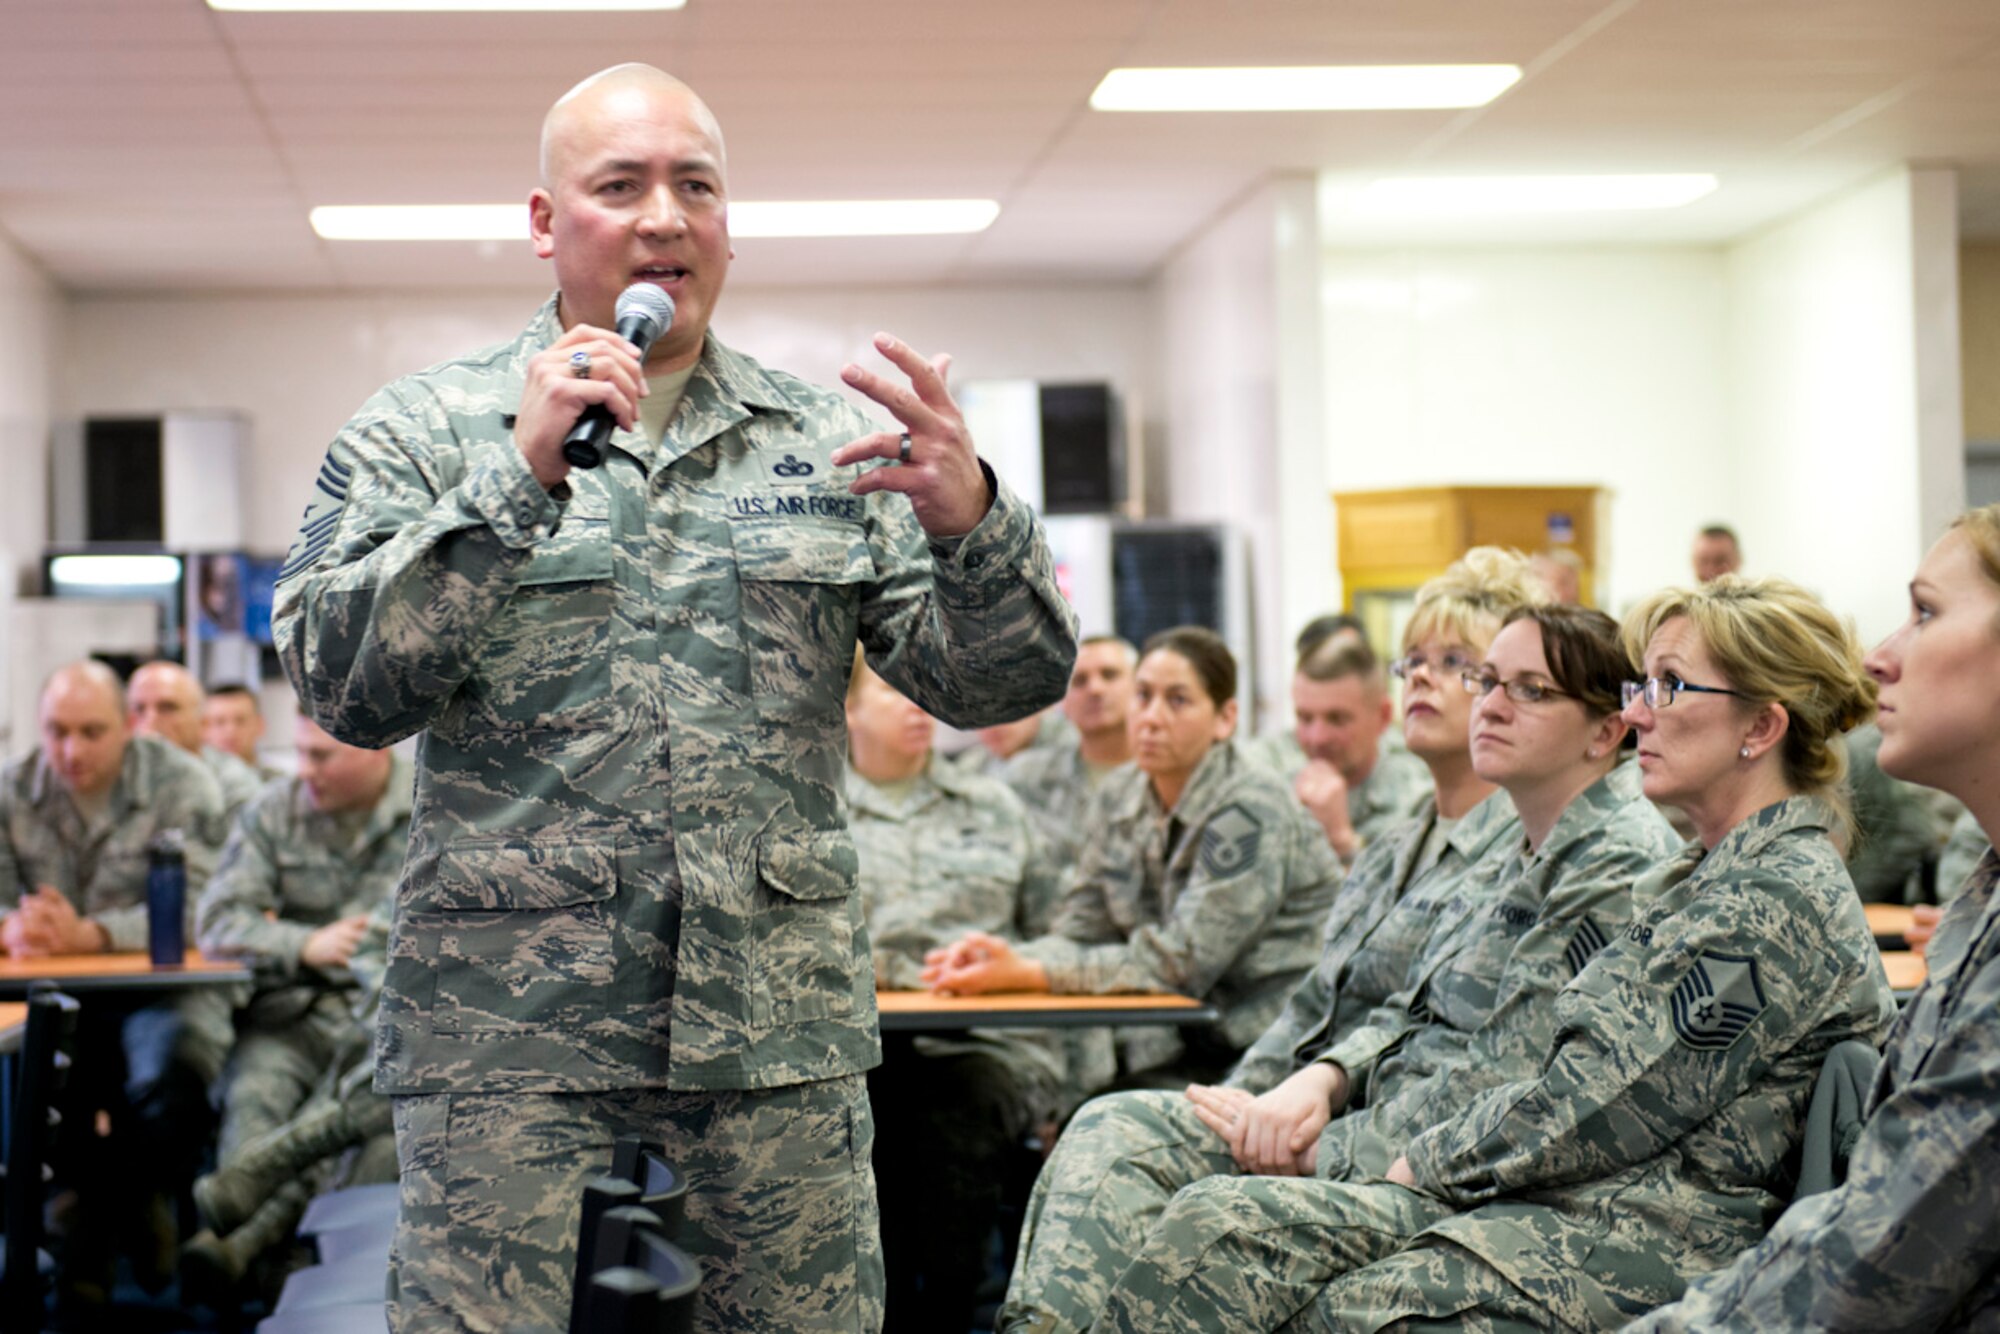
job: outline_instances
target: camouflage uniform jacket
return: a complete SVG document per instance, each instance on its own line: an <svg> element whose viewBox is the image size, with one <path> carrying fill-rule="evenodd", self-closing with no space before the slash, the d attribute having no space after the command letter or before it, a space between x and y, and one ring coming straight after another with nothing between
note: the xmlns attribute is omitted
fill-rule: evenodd
<svg viewBox="0 0 2000 1334"><path fill-rule="evenodd" d="M1868 1115L1842 1187L1801 1200L1783 1215L1766 1238L1730 1268L1694 1283L1680 1304L1657 1311L1634 1329L1661 1331L1816 1329L1885 1333L1994 1328L2000 1324L2000 1214L1993 1206L2000 1172L2000 1034L1993 1023L2000 1001L2000 860L1990 850L1941 923L1928 951L1929 977L1892 1029L1868 1101Z"/></svg>
<svg viewBox="0 0 2000 1334"><path fill-rule="evenodd" d="M1940 903L1951 903L1961 892L1991 844L1972 813L1968 811L1958 817L1939 860L1936 886Z"/></svg>
<svg viewBox="0 0 2000 1334"><path fill-rule="evenodd" d="M1020 716L1060 696L1074 655L1075 628L1033 513L996 479L990 511L964 538L929 542L903 496L848 494L860 467L835 468L830 451L875 427L838 396L763 367L709 337L676 415L657 447L644 432L615 431L603 466L541 488L510 437L527 361L561 333L552 299L514 342L400 380L378 393L334 440L276 595L275 632L291 681L313 717L343 741L378 748L420 731L416 796L377 1035L378 1085L384 1092L770 1088L858 1073L880 1059L871 975L843 806L844 689L857 640L881 675L931 713L964 727Z"/></svg>
<svg viewBox="0 0 2000 1334"><path fill-rule="evenodd" d="M203 745L199 756L215 778L222 793L226 817L233 820L243 807L258 796L268 780L255 768L234 755L215 747Z"/></svg>
<svg viewBox="0 0 2000 1334"><path fill-rule="evenodd" d="M1116 772L1100 791L1087 822L1093 833L1048 934L1020 951L1045 965L1053 991L1075 993L1170 991L1211 1001L1221 1013L1216 1039L1239 1051L1269 1025L1287 993L1312 964L1325 918L1341 879L1341 870L1322 834L1274 773L1243 760L1233 743L1214 745L1197 767L1171 813L1162 809L1147 775L1134 767Z"/></svg>
<svg viewBox="0 0 2000 1334"><path fill-rule="evenodd" d="M1881 729L1871 722L1855 728L1843 739L1849 759L1849 783L1856 830L1846 865L1862 901L1902 903L1911 899L1906 890L1914 874L1941 849L1948 834L1949 822L1941 821L1930 790L1895 779L1881 769L1877 758L1882 741Z"/></svg>
<svg viewBox="0 0 2000 1334"><path fill-rule="evenodd" d="M1072 738L1066 742L1044 746L1032 746L1013 756L1001 767L998 775L1024 804L1047 864L1065 881L1075 869L1087 831L1082 816L1088 809L1097 787L1111 780L1108 773L1093 784L1090 768L1083 757L1079 739Z"/></svg>
<svg viewBox="0 0 2000 1334"><path fill-rule="evenodd" d="M1642 793L1638 765L1624 762L1572 799L1535 851L1520 837L1496 848L1458 880L1404 986L1321 1057L1344 1065L1353 1081L1355 1108L1330 1122L1321 1137L1316 1171L1331 1179L1380 1179L1417 1133L1463 1110L1478 1091L1537 1074L1555 1036L1555 997L1609 941L1624 931L1632 918L1631 886L1681 845L1667 821Z"/></svg>
<svg viewBox="0 0 2000 1334"><path fill-rule="evenodd" d="M1419 1189L1470 1211L1445 1219L1426 1232L1474 1252L1568 1326L1610 1328L1679 1293L1687 1277L1724 1266L1758 1238L1780 1203L1784 1160L1801 1135L1806 1106L1827 1050L1845 1039L1879 1042L1895 1010L1862 908L1826 831L1830 813L1814 799L1794 796L1747 817L1706 854L1698 843L1657 868L1634 888L1634 921L1556 997L1554 1047L1538 1077L1486 1091L1461 1115L1418 1136L1406 1154Z"/></svg>
<svg viewBox="0 0 2000 1334"><path fill-rule="evenodd" d="M320 927L343 917L372 914L390 900L407 852L413 781L411 764L399 755L392 757L387 786L357 833L350 822L314 809L303 779L293 778L274 781L242 812L197 908L197 930L202 949L209 954L253 960L258 978L249 1008L252 1020L262 1027L278 1027L297 1019L330 991L350 991L356 984L348 969L322 971L301 964L299 956L309 936Z"/></svg>
<svg viewBox="0 0 2000 1334"><path fill-rule="evenodd" d="M96 922L108 933L113 952L146 949L148 941L147 908L148 844L163 830L182 832L187 871L186 912L191 944L195 904L212 871L225 828L220 792L205 765L175 746L149 736L133 736L129 742L102 821L87 823L37 748L9 765L0 780L0 829L4 829L5 847L0 849L0 910L12 910L23 895L46 883L62 891L79 914Z"/></svg>
<svg viewBox="0 0 2000 1334"><path fill-rule="evenodd" d="M1327 920L1319 959L1287 1000L1275 1022L1255 1042L1226 1082L1259 1093L1269 1090L1349 1034L1403 984L1456 880L1493 850L1521 839L1521 827L1510 797L1495 791L1464 815L1449 832L1436 863L1419 871L1418 864L1435 822L1435 801L1427 797L1417 816L1362 852L1349 872Z"/></svg>
<svg viewBox="0 0 2000 1334"><path fill-rule="evenodd" d="M888 989L918 989L924 953L973 929L1021 941L1040 934L1051 916L1055 894L1049 872L1039 857L1025 811L1017 797L996 779L961 772L949 761L934 755L902 801L850 770L846 782L851 828L860 862L860 889L878 986Z"/></svg>
<svg viewBox="0 0 2000 1334"><path fill-rule="evenodd" d="M1053 910L1054 888L1019 800L997 779L960 772L950 761L935 755L902 801L850 770L847 779L851 829L859 858L859 882L878 986L889 989L918 989L923 955L973 929L1019 941L1040 933ZM971 1032L969 1042L925 1037L915 1040L919 1052L948 1054L975 1047L997 1054L1017 1076L1017 1091L1036 1113L1051 1105L1065 1070L1058 1043L1034 1031Z"/></svg>
<svg viewBox="0 0 2000 1334"><path fill-rule="evenodd" d="M1386 733L1376 761L1367 778L1348 792L1349 819L1363 847L1413 815L1432 791L1432 778L1427 766L1405 749L1385 744L1390 733ZM1294 730L1263 735L1243 744L1248 757L1280 774L1290 784L1308 763Z"/></svg>

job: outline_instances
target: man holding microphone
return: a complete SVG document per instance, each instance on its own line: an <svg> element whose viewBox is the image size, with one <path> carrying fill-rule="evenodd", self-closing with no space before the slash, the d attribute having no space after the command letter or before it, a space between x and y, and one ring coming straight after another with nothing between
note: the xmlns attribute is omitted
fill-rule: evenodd
<svg viewBox="0 0 2000 1334"><path fill-rule="evenodd" d="M908 385L850 365L842 377L901 423L884 433L839 398L729 350L707 329L730 261L724 145L712 114L685 85L648 66L621 65L585 80L549 112L529 215L536 253L554 262L559 291L515 341L395 382L371 400L333 443L277 594L277 639L305 708L337 737L374 748L423 731L409 859L400 885L377 1043L378 1087L395 1096L403 1204L392 1259L390 1315L397 1330L561 1330L568 1317L580 1191L625 1132L659 1143L691 1180L688 1244L704 1270L698 1329L851 1330L880 1324L881 1272L869 1162L873 1130L861 1073L879 1060L872 981L841 800L844 691L856 642L883 676L931 712L967 728L1021 715L1062 694L1076 633L1034 516L978 459L936 364L884 334L874 341ZM671 326L644 356L610 329L619 294L634 283L660 287L676 306ZM572 470L561 442L592 404L616 421L600 468Z"/></svg>

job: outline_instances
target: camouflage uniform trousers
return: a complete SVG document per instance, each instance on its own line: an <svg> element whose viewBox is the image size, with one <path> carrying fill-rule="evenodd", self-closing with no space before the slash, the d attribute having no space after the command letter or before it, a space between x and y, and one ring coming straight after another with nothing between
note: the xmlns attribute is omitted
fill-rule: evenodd
<svg viewBox="0 0 2000 1334"><path fill-rule="evenodd" d="M583 1185L608 1171L614 1139L634 1133L661 1150L689 1180L684 1246L701 1264L703 1278L694 1328L706 1332L875 1331L881 1326L883 1281L871 1156L874 1131L862 1075L757 1091L681 1092L653 1088L581 1093L403 1095L393 1100L402 1194L389 1275L389 1322L397 1334L558 1332L567 1328Z"/></svg>
<svg viewBox="0 0 2000 1334"><path fill-rule="evenodd" d="M331 993L319 998L312 1009L285 1027L256 1027L240 1030L221 1080L222 1121L217 1155L219 1165L227 1166L243 1144L284 1124L306 1104L352 1049L359 1030L347 999Z"/></svg>
<svg viewBox="0 0 2000 1334"><path fill-rule="evenodd" d="M1241 1174L1222 1140L1201 1123L1181 1093L1136 1092L1095 1100L1078 1114L1037 1183L999 1330L1046 1332L1087 1329L1146 1331L1215 1328L1273 1330L1307 1306L1329 1279L1391 1255L1449 1208L1416 1192L1383 1183L1364 1185Z"/></svg>
<svg viewBox="0 0 2000 1334"><path fill-rule="evenodd" d="M1288 1334L1437 1334L1447 1330L1468 1334L1524 1334L1528 1331L1568 1330L1554 1316L1475 1255L1448 1240L1429 1239L1327 1285L1313 1303L1280 1328Z"/></svg>

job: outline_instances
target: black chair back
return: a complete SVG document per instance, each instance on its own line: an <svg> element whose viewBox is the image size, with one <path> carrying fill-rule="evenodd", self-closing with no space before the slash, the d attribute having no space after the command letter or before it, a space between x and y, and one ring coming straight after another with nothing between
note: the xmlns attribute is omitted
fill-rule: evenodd
<svg viewBox="0 0 2000 1334"><path fill-rule="evenodd" d="M652 1217L657 1235L668 1243L686 1236L685 1200L688 1186L684 1177L660 1155L643 1147L637 1136L623 1136L614 1143L611 1175L595 1179L585 1185L579 1231L571 1317L571 1331L593 1330L586 1307L591 1275L604 1268L631 1265L624 1257L632 1248L629 1227L619 1232L609 1250L600 1241L602 1220L614 1210L639 1208Z"/></svg>
<svg viewBox="0 0 2000 1334"><path fill-rule="evenodd" d="M696 1298L702 1276L697 1263L666 1238L653 1211L644 1207L620 1205L601 1214L583 1316L582 1334L691 1334Z"/></svg>
<svg viewBox="0 0 2000 1334"><path fill-rule="evenodd" d="M23 1042L17 1059L12 1102L7 1109L4 1206L5 1242L4 1261L0 1261L0 1309L7 1330L39 1330L43 1301L39 1268L45 1171L51 1128L59 1118L52 1104L69 1065L60 1048L74 1032L78 1003L70 997L46 986L30 992Z"/></svg>

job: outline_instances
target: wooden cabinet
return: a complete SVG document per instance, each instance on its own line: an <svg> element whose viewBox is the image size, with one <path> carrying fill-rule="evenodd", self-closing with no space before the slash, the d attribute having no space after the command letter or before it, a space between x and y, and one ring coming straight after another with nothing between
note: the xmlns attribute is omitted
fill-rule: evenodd
<svg viewBox="0 0 2000 1334"><path fill-rule="evenodd" d="M1571 550L1581 561L1581 603L1595 606L1603 508L1609 496L1603 487L1452 486L1379 491L1335 493L1338 557L1345 608L1363 616L1378 648L1399 641L1402 610L1417 587L1441 572L1471 546L1490 545L1515 548L1528 555L1551 549Z"/></svg>

